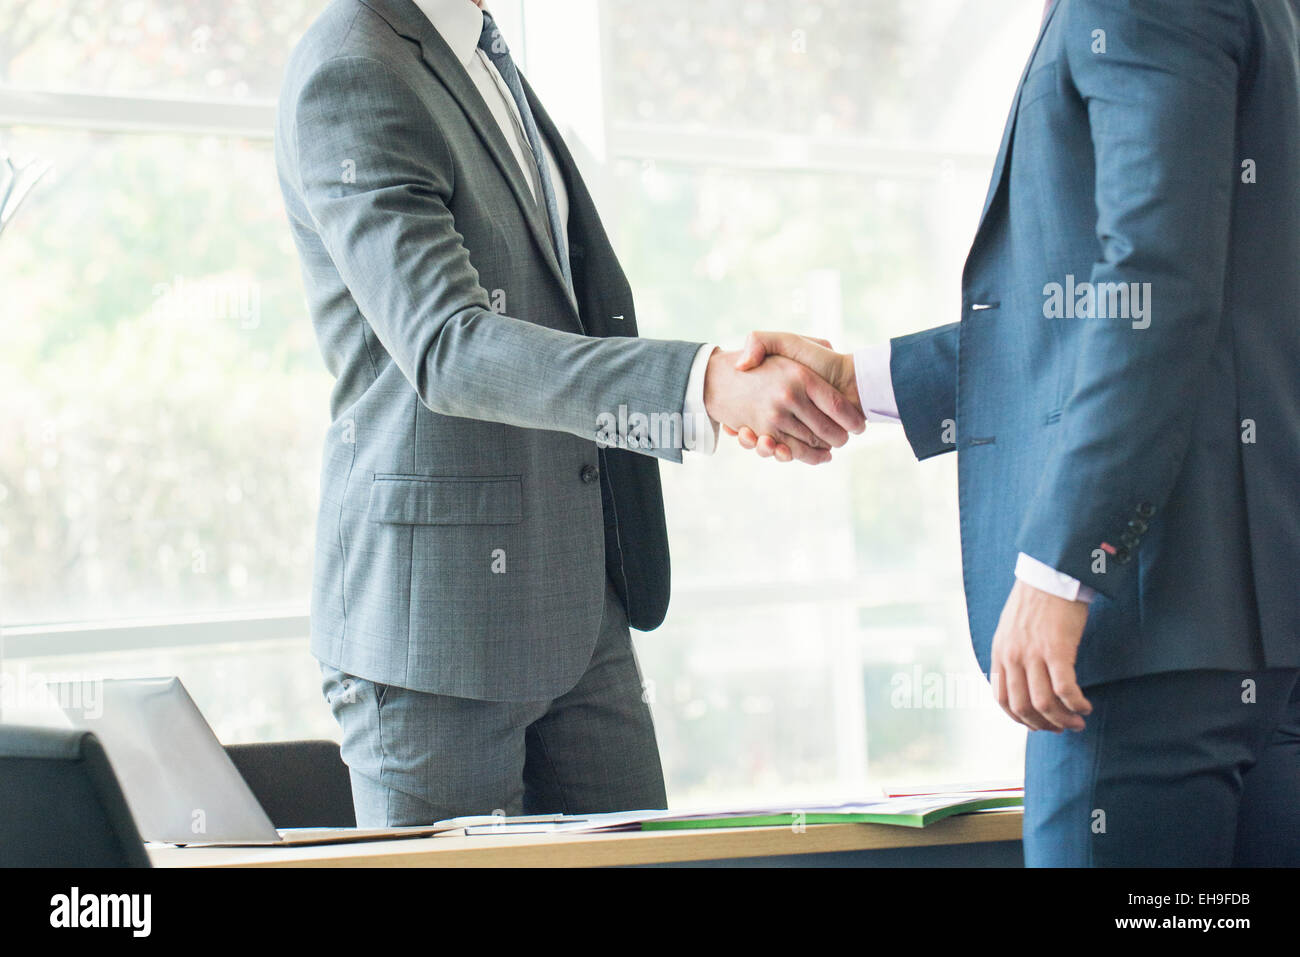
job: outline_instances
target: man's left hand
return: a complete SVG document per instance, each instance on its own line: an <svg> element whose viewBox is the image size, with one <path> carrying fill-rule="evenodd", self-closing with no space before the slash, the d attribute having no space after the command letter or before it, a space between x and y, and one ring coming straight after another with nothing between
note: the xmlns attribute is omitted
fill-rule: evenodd
<svg viewBox="0 0 1300 957"><path fill-rule="evenodd" d="M1085 726L1084 718L1092 709L1076 681L1075 661L1089 611L1088 602L1068 600L1037 589L1017 579L1002 612L992 646L991 680L998 703L1009 716L1033 730L1082 730Z"/></svg>

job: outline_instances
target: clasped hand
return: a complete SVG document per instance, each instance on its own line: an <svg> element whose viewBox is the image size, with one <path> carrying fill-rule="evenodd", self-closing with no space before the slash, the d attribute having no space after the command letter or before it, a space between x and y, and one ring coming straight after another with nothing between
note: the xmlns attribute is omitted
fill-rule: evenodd
<svg viewBox="0 0 1300 957"><path fill-rule="evenodd" d="M741 350L731 352L715 351L710 358L705 380L705 410L746 448L756 450L760 456L812 464L830 462L832 448L840 448L847 442L849 433L860 434L867 422L860 406L852 356L835 353L828 342L789 333L752 332Z"/></svg>

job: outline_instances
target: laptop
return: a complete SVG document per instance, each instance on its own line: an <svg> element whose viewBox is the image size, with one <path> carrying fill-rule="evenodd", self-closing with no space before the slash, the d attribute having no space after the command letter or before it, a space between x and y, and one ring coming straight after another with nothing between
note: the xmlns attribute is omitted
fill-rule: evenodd
<svg viewBox="0 0 1300 957"><path fill-rule="evenodd" d="M178 678L106 679L93 682L51 682L47 685L74 727L95 733L106 752L142 837L145 841L189 845L303 845L427 836L451 829L446 825L388 828L308 828L276 829Z"/></svg>

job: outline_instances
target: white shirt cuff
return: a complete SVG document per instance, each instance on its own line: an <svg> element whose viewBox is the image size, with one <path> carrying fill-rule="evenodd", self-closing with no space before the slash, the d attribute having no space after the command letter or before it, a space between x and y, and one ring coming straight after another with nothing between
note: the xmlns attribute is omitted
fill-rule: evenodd
<svg viewBox="0 0 1300 957"><path fill-rule="evenodd" d="M683 408L683 431L685 450L703 455L711 455L716 451L719 425L708 416L705 405L704 392L708 360L717 347L712 344L703 344L697 352L688 377Z"/></svg>
<svg viewBox="0 0 1300 957"><path fill-rule="evenodd" d="M1015 570L1015 577L1033 587L1066 600L1075 601L1091 602L1095 596L1094 590L1075 579L1054 569L1024 553L1019 553Z"/></svg>
<svg viewBox="0 0 1300 957"><path fill-rule="evenodd" d="M897 424L901 423L893 388L890 367L892 351L891 342L861 348L854 355L855 371L861 407L868 422L887 422Z"/></svg>

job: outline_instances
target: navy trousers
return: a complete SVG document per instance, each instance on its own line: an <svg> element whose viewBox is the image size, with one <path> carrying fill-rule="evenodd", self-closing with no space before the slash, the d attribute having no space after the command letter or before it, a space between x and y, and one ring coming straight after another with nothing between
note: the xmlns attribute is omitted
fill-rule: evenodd
<svg viewBox="0 0 1300 957"><path fill-rule="evenodd" d="M1084 689L1094 709L1083 732L1029 732L1026 752L1025 859L1028 866L1300 866L1300 671L1288 669L1251 672L1187 671L1145 676L1091 686Z"/></svg>

